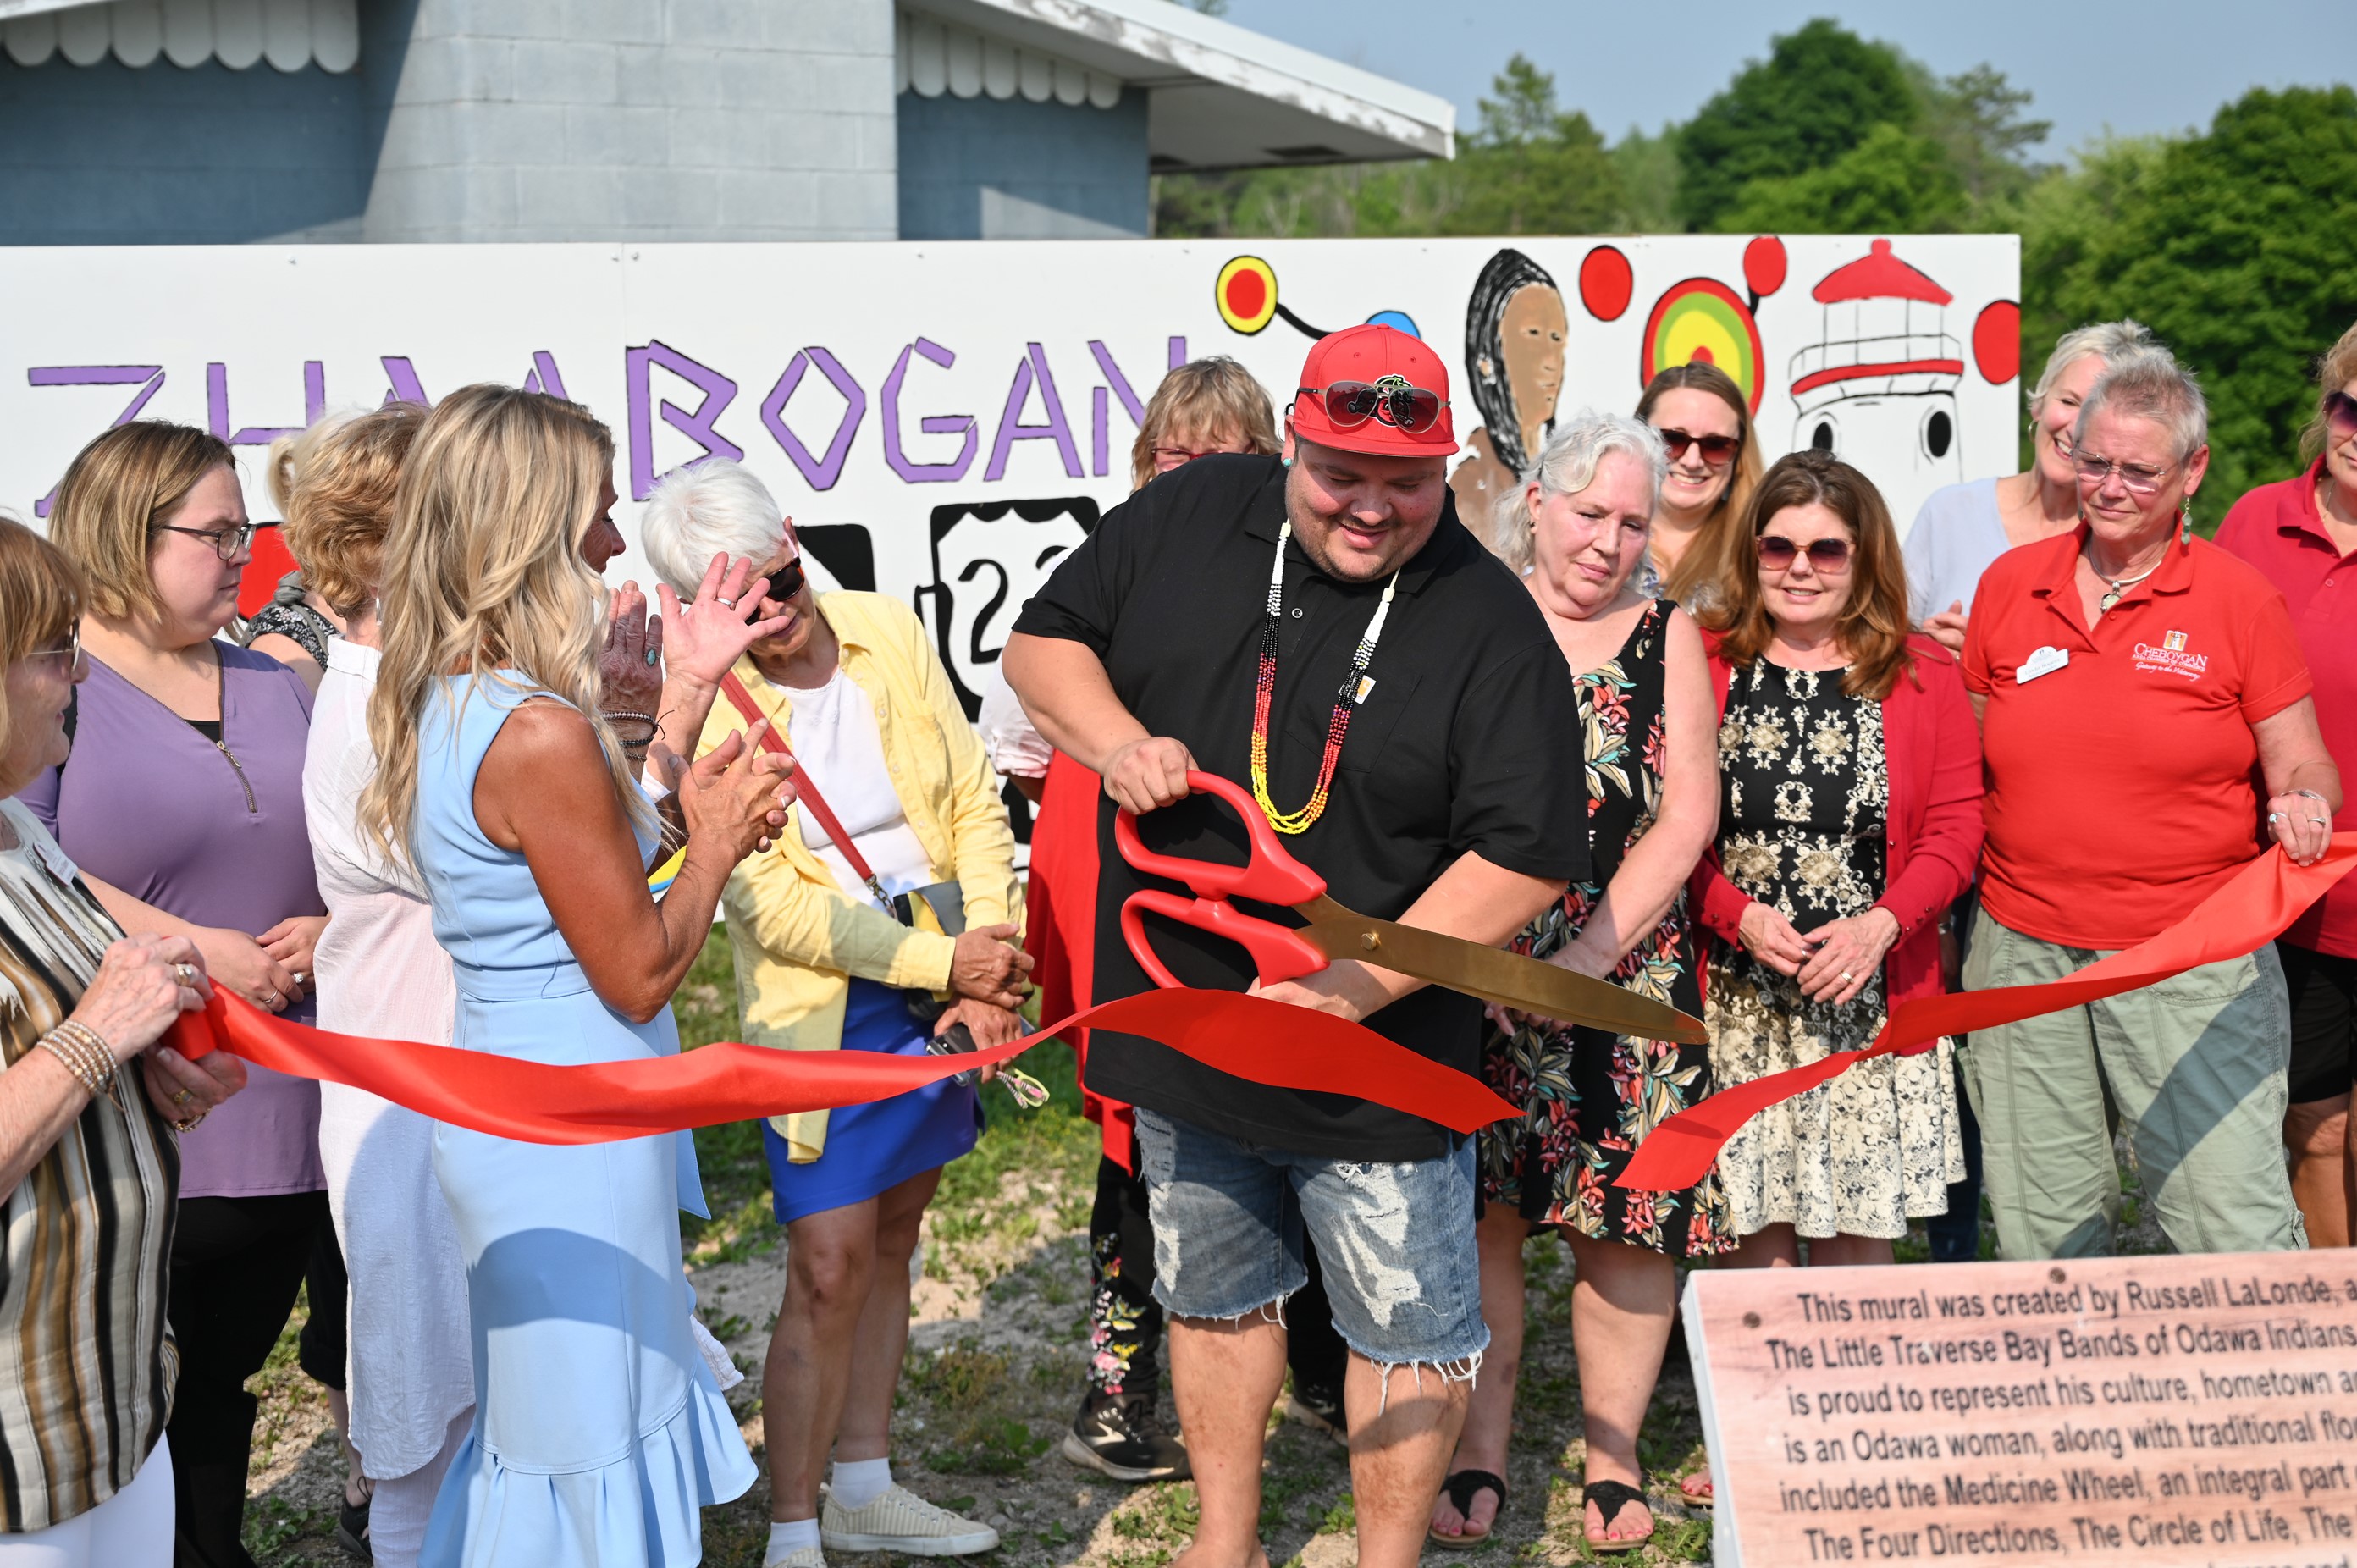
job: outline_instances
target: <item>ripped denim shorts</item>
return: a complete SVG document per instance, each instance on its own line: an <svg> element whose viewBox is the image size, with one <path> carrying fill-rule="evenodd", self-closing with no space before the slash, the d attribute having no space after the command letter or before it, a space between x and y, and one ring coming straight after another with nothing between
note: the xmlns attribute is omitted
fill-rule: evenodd
<svg viewBox="0 0 2357 1568"><path fill-rule="evenodd" d="M1334 1326L1352 1350L1381 1367L1430 1364L1452 1375L1470 1376L1490 1337L1480 1309L1475 1213L1475 1154L1469 1138L1449 1155L1406 1163L1357 1162L1300 1154L1237 1141L1141 1108L1136 1111L1136 1135L1154 1236L1157 1301L1177 1317L1229 1319L1273 1308L1306 1284L1302 1236L1306 1226L1322 1263Z"/></svg>

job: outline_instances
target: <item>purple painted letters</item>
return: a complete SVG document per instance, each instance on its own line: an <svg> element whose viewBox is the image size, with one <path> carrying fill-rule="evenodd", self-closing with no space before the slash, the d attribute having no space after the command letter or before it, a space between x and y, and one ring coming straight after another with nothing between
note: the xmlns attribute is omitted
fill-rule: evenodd
<svg viewBox="0 0 2357 1568"><path fill-rule="evenodd" d="M135 366L63 367L29 367L27 373L29 386L140 385L142 389L112 424L119 425L135 420L165 382L165 371L160 365ZM56 494L55 488L35 503L35 516L45 519L49 516Z"/></svg>
<svg viewBox="0 0 2357 1568"><path fill-rule="evenodd" d="M1182 336L1170 336L1168 340L1168 368L1174 371L1180 368L1189 361L1187 338Z"/></svg>
<svg viewBox="0 0 2357 1568"><path fill-rule="evenodd" d="M856 381L827 349L813 346L796 353L759 409L763 423L813 490L831 489L837 482L866 410L866 394ZM807 370L813 362L844 398L847 405L823 454L815 458L785 422L785 411Z"/></svg>
<svg viewBox="0 0 2357 1568"><path fill-rule="evenodd" d="M654 482L652 442L653 397L651 389L651 367L658 365L699 387L704 395L694 410L683 410L665 399L659 405L663 421L698 443L705 453L741 461L744 450L716 431L713 424L736 398L737 382L655 339L645 347L626 349L626 391L630 444L631 499L643 500L651 494Z"/></svg>
<svg viewBox="0 0 2357 1568"><path fill-rule="evenodd" d="M1123 406L1133 424L1143 425L1146 409L1103 342L1092 338L1088 346L1107 383L1093 389L1092 401L1093 475L1103 478L1108 472L1110 442L1108 389L1120 398Z"/></svg>
<svg viewBox="0 0 2357 1568"><path fill-rule="evenodd" d="M569 399L553 355L545 350L537 350L533 353L533 370L528 373L522 384L525 390L542 393L561 399Z"/></svg>
<svg viewBox="0 0 2357 1568"><path fill-rule="evenodd" d="M951 461L934 464L915 463L908 457L903 448L899 407L900 392L913 353L945 370L955 365L955 354L921 336L903 349L882 386L881 400L884 446L888 464L905 483L952 482L962 478L973 463L978 438L976 421L972 415L926 415L920 421L920 430L928 435L963 435L963 440L958 456Z"/></svg>
<svg viewBox="0 0 2357 1568"><path fill-rule="evenodd" d="M231 430L229 412L226 363L216 361L206 364L208 427L216 437L232 446L266 446L281 436L299 434L303 426L281 427L249 426ZM316 379L324 403L324 370L316 360L306 364L307 412Z"/></svg>
<svg viewBox="0 0 2357 1568"><path fill-rule="evenodd" d="M1028 343L1026 357L1017 364L1002 413L985 476L985 481L1004 478L1013 442L1019 440L1054 440L1069 477L1078 479L1085 474L1040 343ZM1042 425L1021 424L1020 416L1035 386L1039 390L1048 419Z"/></svg>
<svg viewBox="0 0 2357 1568"><path fill-rule="evenodd" d="M409 359L405 357L381 357L381 363L389 380L390 389L382 403L408 402L423 406L431 406L431 401L426 395Z"/></svg>

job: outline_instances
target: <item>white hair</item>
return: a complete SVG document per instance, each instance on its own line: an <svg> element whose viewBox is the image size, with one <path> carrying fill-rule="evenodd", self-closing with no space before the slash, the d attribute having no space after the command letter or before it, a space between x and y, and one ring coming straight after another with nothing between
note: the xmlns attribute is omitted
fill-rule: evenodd
<svg viewBox="0 0 2357 1568"><path fill-rule="evenodd" d="M761 481L740 464L713 456L673 470L659 481L649 497L640 520L641 544L657 575L684 599L695 594L716 553L751 559L758 566L776 553L784 537L781 510Z"/></svg>
<svg viewBox="0 0 2357 1568"><path fill-rule="evenodd" d="M2092 356L2107 364L2128 354L2158 346L2147 328L2129 317L2119 320L2084 325L2064 333L2058 340L2029 397L2028 409L2032 420L2039 416L2054 382L2081 359Z"/></svg>
<svg viewBox="0 0 2357 1568"><path fill-rule="evenodd" d="M2207 443L2207 402L2195 378L2167 349L2155 348L2139 350L2110 361L2083 405L2073 434L2074 445L2084 442L2087 428L2099 410L2115 404L2119 413L2150 420L2166 427L2171 438L2177 460L2181 461Z"/></svg>
<svg viewBox="0 0 2357 1568"><path fill-rule="evenodd" d="M1630 415L1587 409L1555 425L1528 475L1495 505L1491 521L1492 551L1519 575L1532 565L1531 514L1524 501L1528 484L1538 483L1544 496L1577 494L1593 483L1605 457L1619 453L1635 459L1645 470L1649 490L1647 514L1657 509L1660 489L1669 467L1663 439L1652 425Z"/></svg>

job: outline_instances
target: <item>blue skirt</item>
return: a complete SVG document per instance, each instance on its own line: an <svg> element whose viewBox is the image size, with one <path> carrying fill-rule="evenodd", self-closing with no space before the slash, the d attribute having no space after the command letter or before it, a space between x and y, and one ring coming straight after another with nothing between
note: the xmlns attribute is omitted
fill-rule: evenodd
<svg viewBox="0 0 2357 1568"><path fill-rule="evenodd" d="M834 1109L830 1114L823 1155L815 1162L791 1164L787 1143L766 1121L763 1124L764 1145L772 1176L774 1209L780 1224L867 1200L925 1171L938 1167L973 1150L983 1120L975 1090L947 1080L877 1101ZM931 1028L912 1017L899 989L855 977L849 980L841 1048L905 1056L923 1056Z"/></svg>

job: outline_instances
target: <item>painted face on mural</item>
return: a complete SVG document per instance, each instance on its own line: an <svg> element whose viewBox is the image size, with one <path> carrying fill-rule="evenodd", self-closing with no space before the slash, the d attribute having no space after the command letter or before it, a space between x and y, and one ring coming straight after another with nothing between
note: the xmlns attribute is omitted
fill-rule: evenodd
<svg viewBox="0 0 2357 1568"><path fill-rule="evenodd" d="M1327 575L1350 582L1367 581L1389 575L1420 550L1436 528L1447 497L1445 459L1362 455L1297 439L1287 421L1286 454L1290 461L1286 502L1294 532L1310 560Z"/></svg>
<svg viewBox="0 0 2357 1568"><path fill-rule="evenodd" d="M149 572L166 631L184 639L180 645L192 645L214 635L235 616L242 572L252 559L250 541L226 561L220 555L215 541L175 530L207 532L244 528L248 519L237 474L226 466L210 470L192 487L176 511L162 520L150 545Z"/></svg>
<svg viewBox="0 0 2357 1568"><path fill-rule="evenodd" d="M1501 324L1501 336L1508 384L1521 424L1524 451L1535 455L1540 444L1540 433L1554 417L1565 377L1566 317L1563 298L1554 287L1534 283L1516 291L1506 303Z"/></svg>

